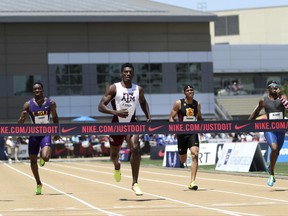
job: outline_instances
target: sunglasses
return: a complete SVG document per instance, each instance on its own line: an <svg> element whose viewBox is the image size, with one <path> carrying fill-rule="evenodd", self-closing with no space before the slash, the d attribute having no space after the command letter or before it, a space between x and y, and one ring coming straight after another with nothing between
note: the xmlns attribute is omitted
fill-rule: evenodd
<svg viewBox="0 0 288 216"><path fill-rule="evenodd" d="M271 84L267 86L271 88L278 89L279 87L280 86L276 83L271 83Z"/></svg>

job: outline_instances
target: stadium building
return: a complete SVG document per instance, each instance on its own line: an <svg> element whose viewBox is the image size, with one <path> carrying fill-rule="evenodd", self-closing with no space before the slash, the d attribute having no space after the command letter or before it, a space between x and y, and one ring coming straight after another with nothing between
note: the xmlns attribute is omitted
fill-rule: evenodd
<svg viewBox="0 0 288 216"><path fill-rule="evenodd" d="M288 88L288 20L285 18L288 12L288 6L280 6L282 7L255 8L236 10L214 11L213 13L217 15L217 20L210 23L212 49L213 57L214 84L215 90L216 100L223 110L235 119L247 119L255 107L265 90L267 81L272 79L277 81ZM233 89L235 83L237 88Z"/></svg>
<svg viewBox="0 0 288 216"><path fill-rule="evenodd" d="M98 112L97 106L108 85L119 80L120 67L122 63L129 62L134 64L136 73L135 82L144 87L146 96L154 119L167 119L175 100L183 96L183 86L188 83L194 85L196 91L196 98L201 102L203 115L207 119L215 118L213 66L210 30L210 22L216 20L216 15L204 12L177 7L146 0L131 1L127 0L105 0L101 1L87 0L60 0L48 1L44 0L34 1L23 0L11 1L0 1L0 122L17 122L23 103L32 97L32 83L38 80L43 81L45 94L56 101L61 122L69 121L75 117L83 115L96 117L100 121L104 121L107 116ZM141 119L142 112L138 110Z"/></svg>

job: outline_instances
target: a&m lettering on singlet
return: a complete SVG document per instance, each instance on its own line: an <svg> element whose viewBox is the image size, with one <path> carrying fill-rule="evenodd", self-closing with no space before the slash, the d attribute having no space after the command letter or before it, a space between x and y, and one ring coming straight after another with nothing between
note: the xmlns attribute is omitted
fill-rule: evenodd
<svg viewBox="0 0 288 216"><path fill-rule="evenodd" d="M128 108L132 106L131 102L135 102L135 97L133 93L133 92L131 93L123 93L123 97L122 97L121 101L125 103L122 103L122 106L124 106Z"/></svg>
<svg viewBox="0 0 288 216"><path fill-rule="evenodd" d="M127 102L125 103L129 103L132 102L130 101L135 102L135 96L133 95L133 91L132 93L123 93L123 96L121 100L122 101Z"/></svg>

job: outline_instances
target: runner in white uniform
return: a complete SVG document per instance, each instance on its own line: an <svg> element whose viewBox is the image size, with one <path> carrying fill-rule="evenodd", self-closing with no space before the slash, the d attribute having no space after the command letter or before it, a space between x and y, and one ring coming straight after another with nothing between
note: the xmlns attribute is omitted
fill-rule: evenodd
<svg viewBox="0 0 288 216"><path fill-rule="evenodd" d="M135 114L138 100L143 111L149 123L151 121L149 107L144 95L144 91L142 87L132 83L132 80L134 76L134 69L133 65L129 63L126 63L121 66L121 82L110 85L109 89L102 98L98 106L98 110L103 113L109 114L113 114L112 122L135 122L136 120ZM128 135L111 135L109 141L110 139L110 156L115 168L114 173L114 177L117 182L121 181L121 170L120 172L121 165L119 161L119 153L121 149L121 146L125 138L127 143L130 148L131 154L130 161L132 172L132 189L137 196L144 195L140 188L138 184L138 178L141 158L140 153L139 139L139 135L126 134ZM111 101L112 110L108 105Z"/></svg>
<svg viewBox="0 0 288 216"><path fill-rule="evenodd" d="M135 116L136 108L138 103L139 97L139 86L135 84L132 83L132 87L130 88L123 87L121 82L117 82L119 83L115 83L116 89L116 94L114 98L115 99L111 101L112 106L114 110L118 110L127 109L128 113L128 116L124 118L116 115L113 116L112 122L134 122L136 121Z"/></svg>

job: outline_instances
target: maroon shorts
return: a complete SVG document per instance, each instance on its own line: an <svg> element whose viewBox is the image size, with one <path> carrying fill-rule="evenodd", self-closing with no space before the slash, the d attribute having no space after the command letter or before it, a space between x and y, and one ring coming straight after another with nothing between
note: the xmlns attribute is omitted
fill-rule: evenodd
<svg viewBox="0 0 288 216"><path fill-rule="evenodd" d="M110 145L115 146L121 146L123 142L126 137L126 135L110 135L109 139L110 143Z"/></svg>
<svg viewBox="0 0 288 216"><path fill-rule="evenodd" d="M109 139L110 143L110 145L115 146L121 146L124 140L124 138L125 140L127 136L133 136L131 135L110 135ZM116 123L114 122L118 123L119 121L118 122L118 118L117 116L113 116L112 121L112 123ZM130 122L137 122L135 118L135 115L134 115L131 120Z"/></svg>

